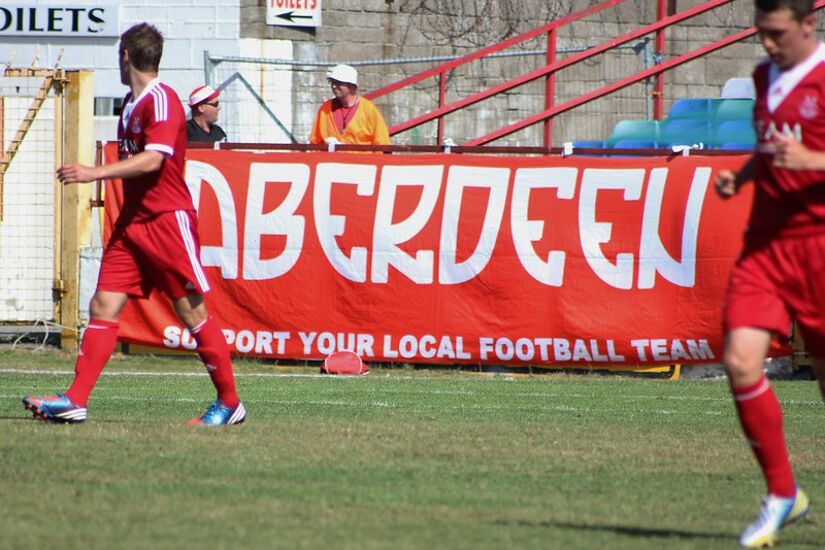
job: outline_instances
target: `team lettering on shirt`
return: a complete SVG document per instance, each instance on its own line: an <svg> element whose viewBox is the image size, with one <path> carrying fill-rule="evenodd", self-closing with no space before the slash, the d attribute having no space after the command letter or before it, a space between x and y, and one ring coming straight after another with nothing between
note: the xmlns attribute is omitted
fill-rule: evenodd
<svg viewBox="0 0 825 550"><path fill-rule="evenodd" d="M791 137L801 142L803 138L802 127L799 122L792 125L786 122L779 126L773 119L766 125L764 120L756 120L756 132L759 137L759 143L758 148L760 153L772 154L775 153L775 146L773 142L774 136L779 134Z"/></svg>
<svg viewBox="0 0 825 550"><path fill-rule="evenodd" d="M136 141L131 139L124 139L118 139L119 156L120 160L126 159L131 157L141 151Z"/></svg>

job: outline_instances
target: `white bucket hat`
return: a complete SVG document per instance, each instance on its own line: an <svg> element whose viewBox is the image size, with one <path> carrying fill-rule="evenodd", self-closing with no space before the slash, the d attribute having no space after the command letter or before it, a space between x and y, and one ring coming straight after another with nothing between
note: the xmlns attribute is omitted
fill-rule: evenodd
<svg viewBox="0 0 825 550"><path fill-rule="evenodd" d="M327 73L327 78L329 79L351 84L357 86L357 72L355 68L351 66L343 64L339 64L332 68L332 70Z"/></svg>

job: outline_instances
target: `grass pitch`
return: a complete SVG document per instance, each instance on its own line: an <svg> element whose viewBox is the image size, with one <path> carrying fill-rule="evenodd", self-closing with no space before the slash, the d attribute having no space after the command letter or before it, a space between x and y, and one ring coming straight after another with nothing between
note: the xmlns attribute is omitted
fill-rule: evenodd
<svg viewBox="0 0 825 550"><path fill-rule="evenodd" d="M11 351L5 347L0 353L0 547L119 548L556 548L683 549L735 548L738 533L756 514L764 482L745 443L724 381L677 382L554 374L515 379L436 371L378 370L359 378L314 377L315 369L286 368L238 361L238 388L249 412L246 424L228 429L191 428L182 424L213 400L212 386L197 360L118 356L110 362L91 399L87 423L75 426L52 425L32 420L19 401L23 394L63 391L70 382L73 358L58 352ZM797 476L814 501L813 521L789 527L781 537L783 548L825 548L825 410L814 382L776 382L775 387L785 408L786 431Z"/></svg>

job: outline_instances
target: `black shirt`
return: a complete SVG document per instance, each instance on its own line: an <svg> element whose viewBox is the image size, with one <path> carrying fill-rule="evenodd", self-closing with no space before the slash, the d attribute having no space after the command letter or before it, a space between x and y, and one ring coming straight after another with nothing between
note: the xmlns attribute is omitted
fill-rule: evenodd
<svg viewBox="0 0 825 550"><path fill-rule="evenodd" d="M220 126L216 124L209 124L210 132L206 132L197 124L195 120L191 119L188 120L186 125L188 142L216 142L226 140L227 136Z"/></svg>

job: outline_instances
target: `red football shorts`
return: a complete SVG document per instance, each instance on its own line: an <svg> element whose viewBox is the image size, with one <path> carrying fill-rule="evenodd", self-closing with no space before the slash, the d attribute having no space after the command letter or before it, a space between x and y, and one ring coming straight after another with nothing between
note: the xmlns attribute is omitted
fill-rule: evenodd
<svg viewBox="0 0 825 550"><path fill-rule="evenodd" d="M825 232L801 237L776 239L758 247L746 248L733 267L723 307L723 318L726 332L736 328L747 327L769 330L784 336L789 334L792 318L796 319L808 352L817 357L825 357Z"/></svg>
<svg viewBox="0 0 825 550"><path fill-rule="evenodd" d="M147 297L153 288L160 290L174 301L189 294L204 294L209 291L209 285L200 262L196 214L191 211L178 210L161 214L145 222L129 224L115 229L103 255L97 285L98 290L120 292L137 297Z"/></svg>

